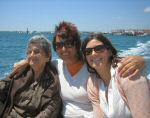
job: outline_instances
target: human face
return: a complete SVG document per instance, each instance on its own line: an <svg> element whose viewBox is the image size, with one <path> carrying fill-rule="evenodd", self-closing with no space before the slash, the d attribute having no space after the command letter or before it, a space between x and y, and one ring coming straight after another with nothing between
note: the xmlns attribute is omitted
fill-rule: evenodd
<svg viewBox="0 0 150 118"><path fill-rule="evenodd" d="M56 49L57 50L61 50L63 47L68 48L72 48L74 46L74 42L72 41L66 41L62 42L57 42L55 43Z"/></svg>
<svg viewBox="0 0 150 118"><path fill-rule="evenodd" d="M92 39L92 40L88 42L85 51L86 49L85 53L88 64L93 68L97 70L97 69L102 68L106 66L110 65L109 59L110 55L110 52L102 42L95 39Z"/></svg>
<svg viewBox="0 0 150 118"><path fill-rule="evenodd" d="M69 64L70 63L74 63L74 62L77 58L77 53L76 55L77 51L78 50L76 50L74 42L70 42L69 40L67 41L68 40L65 41L61 38L60 37L56 37L56 43L55 41L56 46L56 50L58 54L60 57L64 62Z"/></svg>
<svg viewBox="0 0 150 118"><path fill-rule="evenodd" d="M48 62L50 58L50 56L46 56L44 51L40 48L37 46L32 45L30 48L29 50L28 48L27 54L27 58L30 66L36 71L40 70L40 72L43 68L44 69L46 62Z"/></svg>

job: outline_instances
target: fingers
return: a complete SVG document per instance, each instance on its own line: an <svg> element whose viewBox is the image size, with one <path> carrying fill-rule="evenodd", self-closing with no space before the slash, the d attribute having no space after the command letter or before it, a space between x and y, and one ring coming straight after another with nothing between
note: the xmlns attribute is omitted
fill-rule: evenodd
<svg viewBox="0 0 150 118"><path fill-rule="evenodd" d="M129 79L134 79L139 75L139 71L141 70L137 69L129 76L128 75Z"/></svg>
<svg viewBox="0 0 150 118"><path fill-rule="evenodd" d="M24 66L28 64L28 61L26 60L22 60L14 64L14 66L13 70L15 71L19 70L22 66Z"/></svg>
<svg viewBox="0 0 150 118"><path fill-rule="evenodd" d="M131 64L128 64L124 66L122 64L123 68L119 71L119 75L122 77L127 77L128 76L135 71L134 67L132 66L129 65Z"/></svg>
<svg viewBox="0 0 150 118"><path fill-rule="evenodd" d="M118 69L118 73L119 73L121 77L128 77L126 76L130 77L129 76L132 78L136 76L140 73L140 69L141 71L145 66L145 59L143 57L137 56L132 56L124 58L123 58L121 62L121 67L120 65Z"/></svg>
<svg viewBox="0 0 150 118"><path fill-rule="evenodd" d="M137 68L139 70L138 64L136 60L133 59L135 58L129 57L126 58L124 58L121 62L121 66L120 66L118 71L121 77L126 77L131 75L134 76L134 74L138 74L133 72L136 72Z"/></svg>
<svg viewBox="0 0 150 118"><path fill-rule="evenodd" d="M131 58L125 57L127 58L124 58L121 60L120 65L118 69L118 72L121 74L128 69L129 66L130 68L130 63L132 63L133 63ZM133 64L131 64L131 65L132 65Z"/></svg>
<svg viewBox="0 0 150 118"><path fill-rule="evenodd" d="M123 65L128 64L126 63L136 64L138 68L142 70L142 69L146 67L146 60L141 56L128 56L130 57L123 58L121 62Z"/></svg>
<svg viewBox="0 0 150 118"><path fill-rule="evenodd" d="M9 77L11 78L15 75L17 75L21 74L24 69L28 66L28 61L26 60L22 60L14 64L14 66L11 73Z"/></svg>
<svg viewBox="0 0 150 118"><path fill-rule="evenodd" d="M136 67L135 66L137 65L132 65L128 64L126 67L125 65L123 69L122 67L122 69L119 73L120 76L125 78L126 77L134 77L138 75L139 71L140 70Z"/></svg>

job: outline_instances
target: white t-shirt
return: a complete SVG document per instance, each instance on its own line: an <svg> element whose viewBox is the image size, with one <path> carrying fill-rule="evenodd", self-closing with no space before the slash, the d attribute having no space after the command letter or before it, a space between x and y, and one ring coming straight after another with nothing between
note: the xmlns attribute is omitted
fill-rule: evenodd
<svg viewBox="0 0 150 118"><path fill-rule="evenodd" d="M105 92L106 94L106 86L105 86L103 81L100 82L99 92L100 100L100 105L104 113L106 118L132 118L131 114L126 104L122 98L120 93L119 92L117 85L116 79L118 78L115 77L116 71L114 68L111 68L111 78L108 88L108 104L107 102Z"/></svg>
<svg viewBox="0 0 150 118"><path fill-rule="evenodd" d="M88 100L87 89L87 81L89 76L89 72L88 72L87 67L88 66L84 65L77 74L73 76L69 73L67 68L63 61L60 59L56 59L58 60L54 60L53 62L57 69L59 74L60 83L61 87L61 93L60 93L62 98L63 104L63 114L65 118L93 118L93 114L92 105L89 99Z"/></svg>

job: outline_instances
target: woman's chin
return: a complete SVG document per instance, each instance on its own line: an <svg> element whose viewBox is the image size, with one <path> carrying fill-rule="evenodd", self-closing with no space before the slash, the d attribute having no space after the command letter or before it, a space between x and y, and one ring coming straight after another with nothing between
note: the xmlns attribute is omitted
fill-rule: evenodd
<svg viewBox="0 0 150 118"><path fill-rule="evenodd" d="M100 68L102 65L102 63L93 63L92 66L94 69Z"/></svg>
<svg viewBox="0 0 150 118"><path fill-rule="evenodd" d="M95 70L97 68L97 64L93 63L92 66Z"/></svg>

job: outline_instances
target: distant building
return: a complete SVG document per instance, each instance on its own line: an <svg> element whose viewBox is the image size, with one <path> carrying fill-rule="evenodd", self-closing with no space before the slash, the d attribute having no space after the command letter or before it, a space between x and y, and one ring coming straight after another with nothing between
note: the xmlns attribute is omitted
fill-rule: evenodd
<svg viewBox="0 0 150 118"><path fill-rule="evenodd" d="M131 36L142 35L150 35L150 29L118 29L116 30L112 30L112 34L119 35L127 35Z"/></svg>

